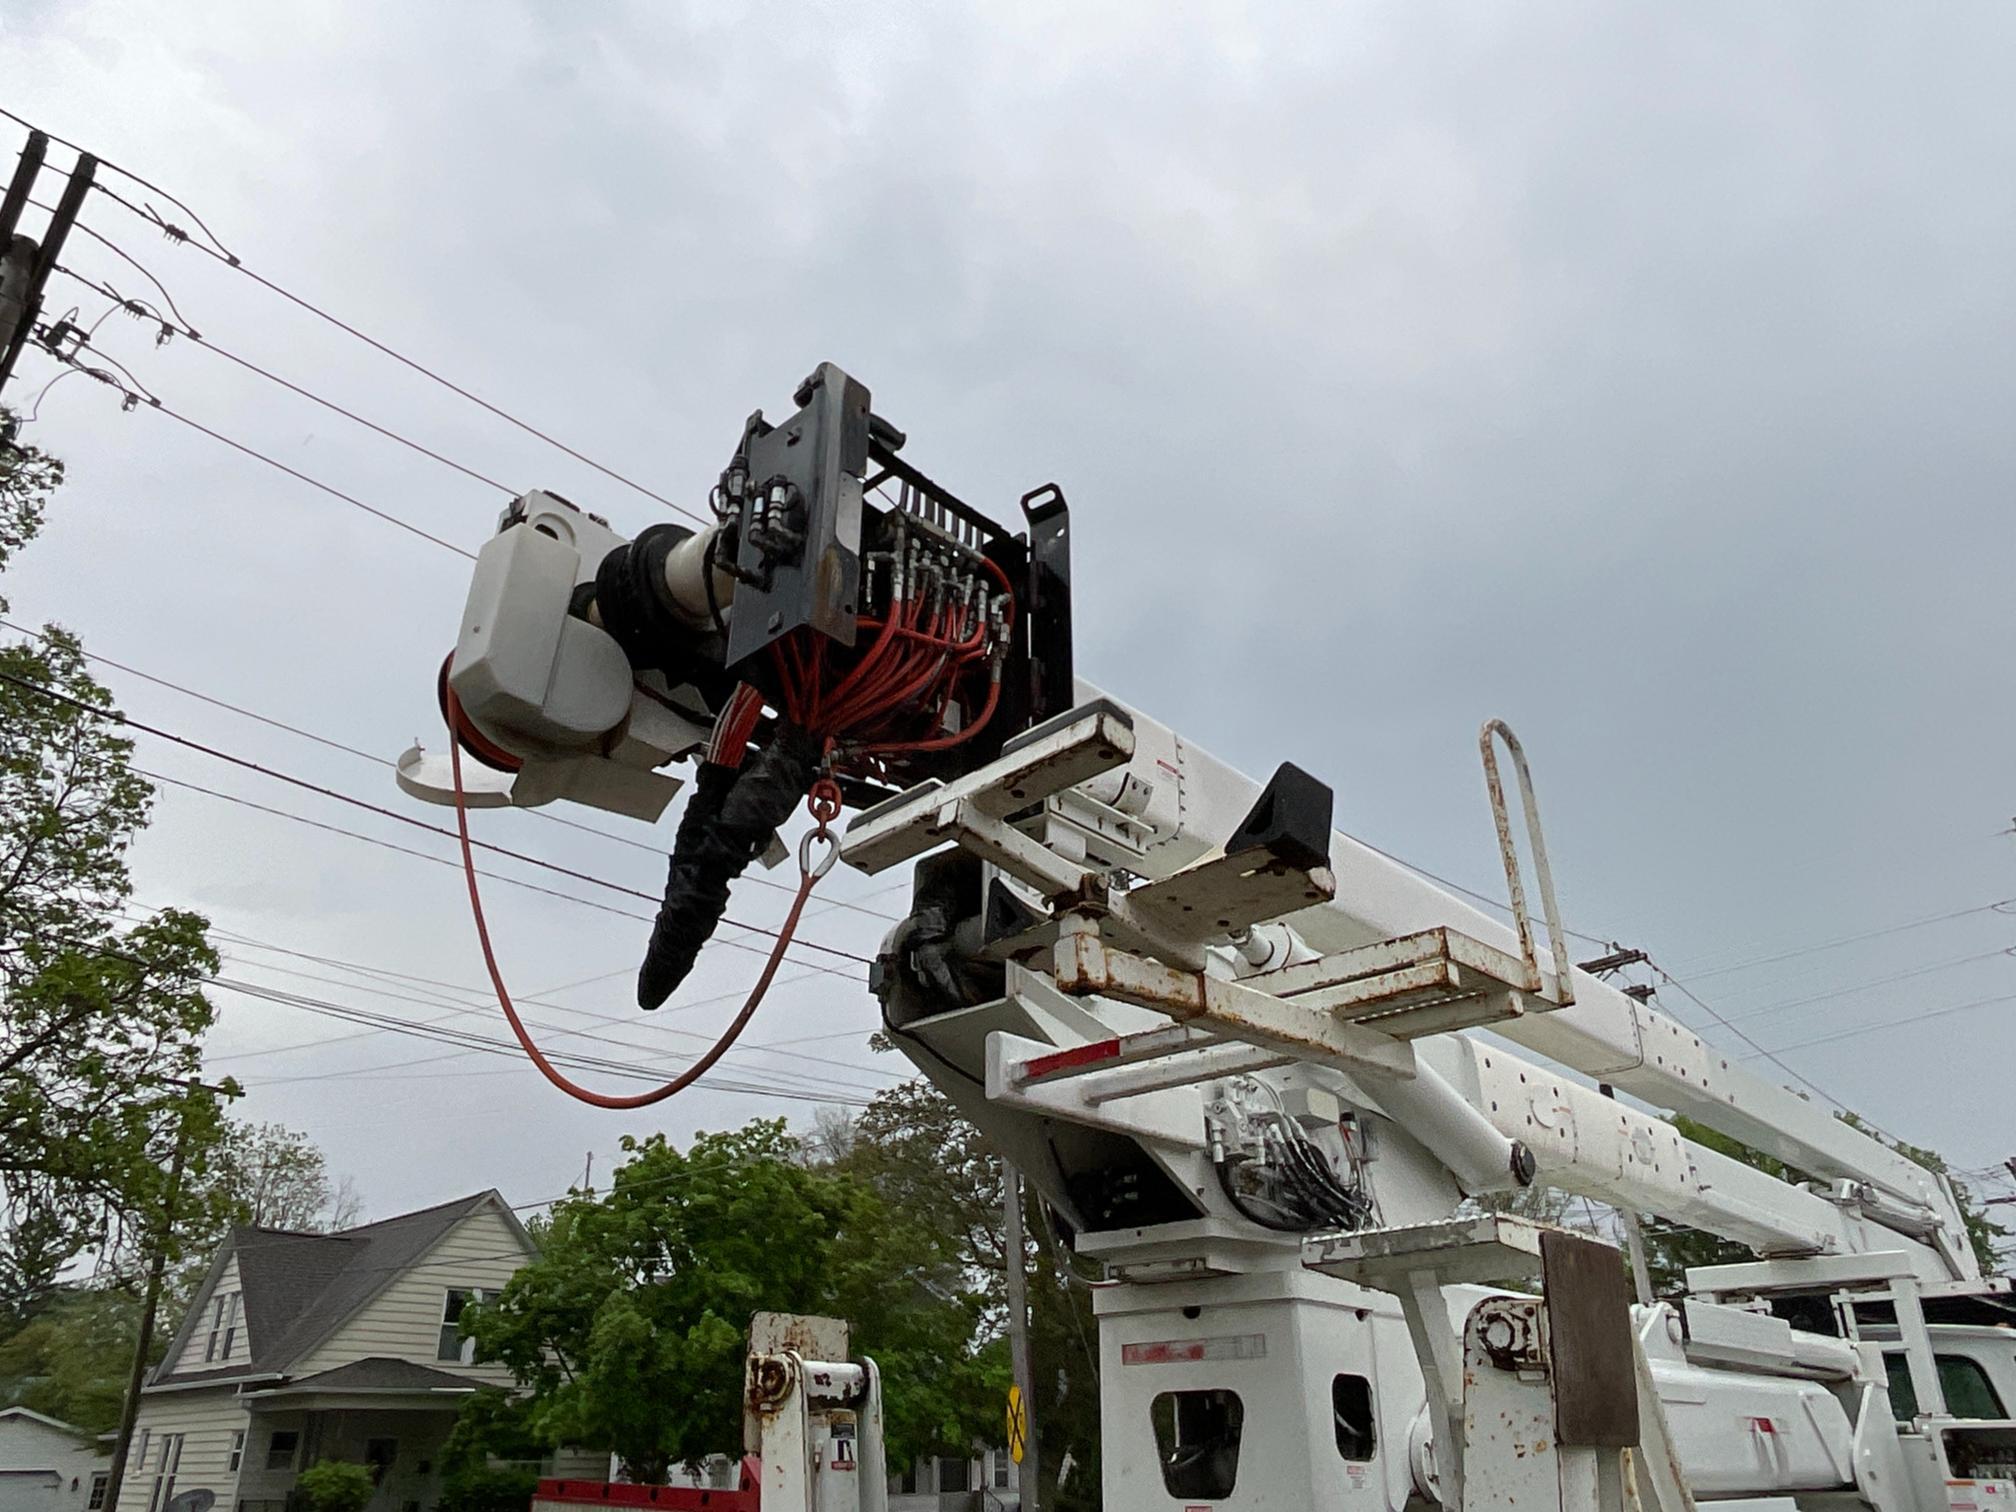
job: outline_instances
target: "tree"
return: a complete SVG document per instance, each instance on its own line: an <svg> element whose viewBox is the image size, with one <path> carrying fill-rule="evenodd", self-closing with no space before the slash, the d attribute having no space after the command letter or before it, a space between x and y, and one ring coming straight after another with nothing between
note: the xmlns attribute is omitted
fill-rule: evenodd
<svg viewBox="0 0 2016 1512"><path fill-rule="evenodd" d="M866 1182L840 1169L808 1165L803 1147L777 1120L698 1138L682 1153L660 1135L624 1141L626 1156L606 1195L578 1194L555 1207L541 1237L541 1257L517 1273L495 1301L464 1310L464 1331L476 1341L478 1358L506 1364L526 1394L516 1405L470 1404L489 1418L489 1433L549 1447L582 1442L613 1448L636 1478L661 1481L671 1466L738 1449L746 1326L756 1310L825 1314L850 1321L855 1349L873 1355L884 1369L886 1435L899 1455L953 1446L961 1453L998 1413L1001 1360L974 1346L983 1303L964 1289L952 1248L939 1229L903 1223Z"/></svg>
<svg viewBox="0 0 2016 1512"><path fill-rule="evenodd" d="M119 1288L68 1288L53 1298L27 1326L0 1345L0 1404L24 1406L96 1433L108 1432L117 1423L140 1313L139 1299ZM163 1347L170 1332L159 1329L156 1342Z"/></svg>
<svg viewBox="0 0 2016 1512"><path fill-rule="evenodd" d="M879 1093L856 1122L845 1165L865 1178L907 1227L940 1228L953 1238L965 1282L986 1302L992 1349L1005 1349L1007 1249L1003 1224L1003 1163L985 1139L930 1082L914 1078ZM1057 1220L1032 1194L1030 1232L1024 1261L1028 1274L1032 1379L1039 1386L1033 1409L1042 1445L1043 1504L1067 1512L1099 1505L1099 1371L1089 1282L1077 1276ZM997 1398L984 1436L990 1444L1002 1441L1004 1400ZM1057 1479L1068 1454L1070 1471L1061 1489Z"/></svg>
<svg viewBox="0 0 2016 1512"><path fill-rule="evenodd" d="M355 1225L361 1215L361 1198L348 1178L332 1182L322 1153L305 1134L277 1123L232 1122L210 1160L208 1182L217 1191L232 1223L305 1232L326 1232Z"/></svg>
<svg viewBox="0 0 2016 1512"><path fill-rule="evenodd" d="M130 928L120 921L132 893L126 853L146 820L153 790L132 768L132 747L112 721L81 708L109 704L109 693L90 678L76 637L50 626L39 642L0 647L0 1320L21 1324L52 1297L62 1270L87 1249L110 1254L156 1225L184 1096L174 1079L196 1074L202 1037L215 1016L200 987L217 966L201 917L172 908ZM32 448L0 449L0 570L34 536L63 474L59 463ZM182 1129L193 1169L200 1168L218 1130L213 1108Z"/></svg>

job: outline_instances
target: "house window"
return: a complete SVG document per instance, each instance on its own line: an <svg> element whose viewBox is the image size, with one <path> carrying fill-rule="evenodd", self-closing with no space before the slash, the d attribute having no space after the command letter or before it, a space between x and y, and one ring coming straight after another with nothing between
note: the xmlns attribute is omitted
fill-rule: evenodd
<svg viewBox="0 0 2016 1512"><path fill-rule="evenodd" d="M1368 1463L1374 1458L1377 1436L1371 1384L1367 1377L1340 1373L1333 1378L1332 1393L1333 1424L1338 1452L1348 1462Z"/></svg>
<svg viewBox="0 0 2016 1512"><path fill-rule="evenodd" d="M1236 1481L1243 1426L1243 1403L1236 1392L1220 1389L1162 1392L1152 1400L1150 1413L1163 1480L1169 1495L1185 1502L1221 1501L1231 1495Z"/></svg>
<svg viewBox="0 0 2016 1512"><path fill-rule="evenodd" d="M232 1432L228 1457L227 1470L231 1472L237 1472L241 1465L246 1435L245 1430L240 1429Z"/></svg>
<svg viewBox="0 0 2016 1512"><path fill-rule="evenodd" d="M97 1472L92 1476L86 1512L100 1512L104 1508L109 1481L109 1472Z"/></svg>
<svg viewBox="0 0 2016 1512"><path fill-rule="evenodd" d="M293 1469L299 1443L299 1431L289 1429L276 1429L271 1432L268 1444L265 1467L268 1471L284 1471Z"/></svg>
<svg viewBox="0 0 2016 1512"><path fill-rule="evenodd" d="M179 1433L164 1433L159 1443L156 1466L148 1503L148 1512L163 1512L175 1495L175 1485L184 1435Z"/></svg>
<svg viewBox="0 0 2016 1512"><path fill-rule="evenodd" d="M964 1493L970 1489L970 1462L965 1459L946 1456L938 1460L937 1490L942 1493Z"/></svg>
<svg viewBox="0 0 2016 1512"><path fill-rule="evenodd" d="M204 1358L206 1363L228 1360L234 1342L240 1315L241 1293L233 1292L216 1297L213 1302L211 1325L207 1339Z"/></svg>
<svg viewBox="0 0 2016 1512"><path fill-rule="evenodd" d="M474 1340L461 1337L460 1322L465 1307L471 1304L480 1304L495 1297L495 1293L481 1289L450 1289L446 1291L437 1347L437 1360L469 1365L474 1363Z"/></svg>
<svg viewBox="0 0 2016 1512"><path fill-rule="evenodd" d="M1010 1457L1007 1451L998 1449L992 1452L992 1484L995 1489L1005 1489L1009 1486L1010 1476Z"/></svg>

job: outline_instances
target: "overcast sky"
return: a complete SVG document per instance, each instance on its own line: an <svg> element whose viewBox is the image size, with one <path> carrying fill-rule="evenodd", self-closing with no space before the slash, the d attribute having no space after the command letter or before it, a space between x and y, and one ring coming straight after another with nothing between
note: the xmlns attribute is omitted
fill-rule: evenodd
<svg viewBox="0 0 2016 1512"><path fill-rule="evenodd" d="M2016 324L2016 16L1989 6L1079 6L435 5L14 1L0 20L1 103L178 194L251 267L666 496L699 505L753 407L785 411L795 381L824 358L859 375L927 471L997 515L1051 478L1072 498L1080 670L1257 774L1291 758L1334 784L1343 827L1471 887L1501 887L1473 739L1484 716L1510 719L1533 759L1568 924L1642 947L1829 1095L1971 1167L2016 1151L2001 1074L2016 1050L2016 1001L1908 1020L2016 991L2011 920L1984 907L2016 893L2016 712L2009 697ZM64 621L98 654L387 757L437 730L432 688L466 589L467 564L77 377L52 390L28 436L71 467L48 529L6 581L19 622ZM222 991L211 1061L249 1086L245 1112L305 1129L380 1215L494 1185L518 1202L557 1194L628 1132L714 1128L814 1104L708 1087L643 1116L578 1108L511 1061L433 1047ZM439 986L358 975L352 964L460 985L458 1025L498 1032L455 870L172 787L135 856L141 901L200 908L226 933L350 966L227 943L233 977L412 1018L448 1013ZM84 220L145 263L204 335L518 488L551 487L634 532L664 509L421 379L94 195ZM473 551L504 497L247 375L212 353L114 317L99 339L170 406ZM760 958L717 948L668 1011L643 1020L629 998L643 923L495 883L488 893L506 972L544 1021L630 1044L558 1042L644 1066L711 1038ZM734 1079L861 1098L908 1069L867 1049L872 1000L810 956L764 1006ZM105 669L132 714L425 818L378 767ZM449 843L141 737L147 769L446 858ZM482 825L499 841L655 894L663 869L653 852L507 813ZM840 873L806 936L869 955L904 895ZM65 263L154 298L129 265L80 236ZM1965 916L1763 966L1755 958L1964 910ZM1715 1041L1746 1048L1670 988L1660 1002ZM8 399L24 404L57 369L31 352ZM783 894L742 887L737 916L775 921ZM94 318L105 301L61 280L51 294ZM577 816L656 847L669 837L584 811ZM548 875L560 888L637 912L645 905Z"/></svg>

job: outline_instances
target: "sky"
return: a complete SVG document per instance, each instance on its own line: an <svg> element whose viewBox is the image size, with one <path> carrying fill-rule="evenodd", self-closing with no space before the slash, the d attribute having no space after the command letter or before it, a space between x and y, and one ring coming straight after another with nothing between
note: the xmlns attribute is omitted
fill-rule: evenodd
<svg viewBox="0 0 2016 1512"><path fill-rule="evenodd" d="M1255 774L1292 759L1334 786L1340 826L1468 888L1502 889L1474 740L1481 719L1507 718L1531 755L1567 924L1648 951L1696 994L1658 1000L1716 1044L1770 1049L1827 1096L1969 1168L2016 1152L1992 1068L2016 1052L2012 919L1989 906L2016 896L2016 707L2009 696L2016 457L2016 14L1990 7L1525 4L828 6L302 3L28 0L0 16L0 104L172 192L250 268L652 491L698 508L753 408L784 412L799 377L832 359L868 384L917 464L995 515L1050 479L1071 498L1079 671ZM70 625L99 656L384 759L439 737L433 676L459 621L467 562L83 378L51 389L26 436L70 467L46 532L7 575L15 623ZM865 1043L876 1013L853 961L810 954L786 969L738 1054L709 1083L647 1114L578 1107L510 1058L463 1054L221 988L208 1065L248 1087L241 1114L305 1130L378 1216L492 1186L528 1204L609 1169L623 1136L715 1129L869 1096L909 1072ZM146 770L298 817L167 784L133 858L140 904L195 907L214 920L235 982L499 1034L448 840L141 735ZM557 490L629 533L668 517L662 505L460 398L95 194L82 221L144 265L203 337L509 485ZM710 1040L761 961L746 941L710 951L672 1006L645 1019L629 999L647 904L502 860L495 869L602 905L491 883L486 895L507 979L563 1046L651 1069ZM473 552L506 496L274 386L200 345L114 314L97 340L170 408ZM119 704L140 719L433 823L379 765L104 666ZM515 813L480 816L484 837L655 896L670 832L577 810L611 840ZM904 901L900 883L838 872L822 888L804 937L868 956ZM81 235L65 266L155 300L130 262ZM25 406L59 369L30 352L6 398ZM774 924L786 894L744 885L734 916ZM51 302L95 320L106 299L59 278Z"/></svg>

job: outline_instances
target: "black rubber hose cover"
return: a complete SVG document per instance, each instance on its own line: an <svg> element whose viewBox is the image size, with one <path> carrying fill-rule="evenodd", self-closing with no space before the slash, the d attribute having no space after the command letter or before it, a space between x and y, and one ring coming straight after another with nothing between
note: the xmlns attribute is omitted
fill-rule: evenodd
<svg viewBox="0 0 2016 1512"><path fill-rule="evenodd" d="M810 790L821 754L821 741L794 726L780 725L770 743L750 756L740 769L702 762L675 837L663 901L638 975L637 996L641 1009L657 1009L685 979L725 911L731 883L767 848L772 837Z"/></svg>

